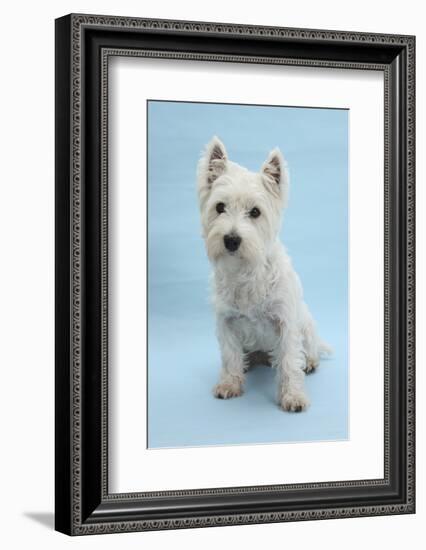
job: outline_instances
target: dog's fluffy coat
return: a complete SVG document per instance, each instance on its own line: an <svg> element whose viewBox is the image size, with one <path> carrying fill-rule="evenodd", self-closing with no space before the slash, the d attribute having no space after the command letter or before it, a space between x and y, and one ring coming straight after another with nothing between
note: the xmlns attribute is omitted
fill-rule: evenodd
<svg viewBox="0 0 426 550"><path fill-rule="evenodd" d="M222 366L219 383L214 389L215 396L223 399L242 395L245 372L250 357L256 352L263 351L278 374L278 401L283 410L300 412L310 404L304 389L304 375L318 366L321 353L328 353L329 349L318 337L313 319L304 300L300 280L285 249L279 239L282 210L287 204L289 185L287 166L279 149L272 150L259 173L253 173L229 160L224 144L215 136L207 146L198 166L198 191L202 229L208 256L213 266L213 296L217 319L217 334L221 350Z"/></svg>

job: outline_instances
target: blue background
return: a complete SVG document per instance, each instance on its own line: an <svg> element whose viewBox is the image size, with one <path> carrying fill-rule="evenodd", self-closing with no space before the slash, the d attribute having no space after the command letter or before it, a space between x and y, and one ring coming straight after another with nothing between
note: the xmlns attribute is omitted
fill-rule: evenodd
<svg viewBox="0 0 426 550"><path fill-rule="evenodd" d="M148 444L150 448L348 439L348 110L149 101L148 106ZM262 365L248 372L244 396L235 399L219 400L212 397L212 388L219 378L220 356L215 333L215 319L209 300L209 265L202 240L196 191L196 166L203 148L213 135L218 135L225 145L230 159L257 172L270 150L278 145L288 162L290 173L290 198L280 236L291 256L304 288L305 298L315 318L321 335L334 349L333 358L322 361L318 371L306 377L306 386L312 404L306 412L296 414L282 412L275 402L276 390L274 371Z"/></svg>

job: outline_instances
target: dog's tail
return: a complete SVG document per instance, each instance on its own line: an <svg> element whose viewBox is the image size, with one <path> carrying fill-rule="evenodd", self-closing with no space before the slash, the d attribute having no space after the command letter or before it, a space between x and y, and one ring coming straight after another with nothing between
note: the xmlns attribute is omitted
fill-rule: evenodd
<svg viewBox="0 0 426 550"><path fill-rule="evenodd" d="M320 340L318 349L319 351L320 357L329 357L333 355L334 351L332 347L322 340Z"/></svg>

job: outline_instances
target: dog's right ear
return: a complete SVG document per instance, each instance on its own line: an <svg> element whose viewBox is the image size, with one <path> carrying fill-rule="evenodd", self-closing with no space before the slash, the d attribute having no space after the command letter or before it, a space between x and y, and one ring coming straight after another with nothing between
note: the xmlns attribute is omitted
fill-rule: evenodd
<svg viewBox="0 0 426 550"><path fill-rule="evenodd" d="M205 156L207 171L206 175L208 184L211 185L219 176L223 174L226 168L227 158L227 153L224 145L217 136L214 136L207 146L206 149Z"/></svg>
<svg viewBox="0 0 426 550"><path fill-rule="evenodd" d="M206 155L208 162L208 171L207 175L208 183L211 185L219 176L223 174L226 168L227 159L227 155L225 147L221 141L215 135L209 144L208 144L207 148Z"/></svg>
<svg viewBox="0 0 426 550"><path fill-rule="evenodd" d="M226 169L227 159L227 155L225 147L218 137L214 136L211 141L207 145L199 164L199 177L205 178L205 183L210 186L219 176L223 174Z"/></svg>
<svg viewBox="0 0 426 550"><path fill-rule="evenodd" d="M207 145L198 165L198 191L201 204L203 204L205 200L208 196L215 180L221 176L226 170L228 159L226 150L224 145L218 137L214 136Z"/></svg>

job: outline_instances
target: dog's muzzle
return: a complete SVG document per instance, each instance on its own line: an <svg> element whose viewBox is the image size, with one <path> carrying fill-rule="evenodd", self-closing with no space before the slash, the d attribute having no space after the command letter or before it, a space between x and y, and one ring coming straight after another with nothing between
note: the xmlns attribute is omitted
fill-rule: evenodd
<svg viewBox="0 0 426 550"><path fill-rule="evenodd" d="M231 235L225 235L224 238L224 244L227 250L231 252L233 252L237 251L241 243L242 238L234 234L229 234Z"/></svg>

